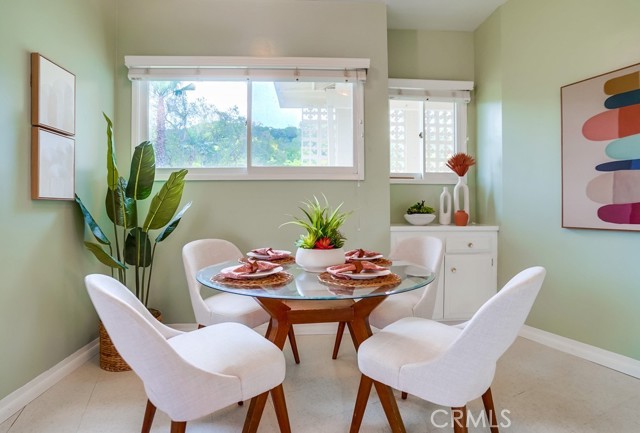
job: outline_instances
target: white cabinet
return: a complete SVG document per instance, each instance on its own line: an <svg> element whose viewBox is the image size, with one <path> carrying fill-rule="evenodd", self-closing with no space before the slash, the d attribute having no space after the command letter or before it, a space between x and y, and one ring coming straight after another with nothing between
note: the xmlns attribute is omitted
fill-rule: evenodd
<svg viewBox="0 0 640 433"><path fill-rule="evenodd" d="M498 227L477 225L463 226L453 226L429 225L425 226L391 225L391 251L400 239L417 236L432 236L440 238L444 244L445 254L440 274L434 319L439 320L465 320L471 317L483 303L497 292L497 237Z"/></svg>

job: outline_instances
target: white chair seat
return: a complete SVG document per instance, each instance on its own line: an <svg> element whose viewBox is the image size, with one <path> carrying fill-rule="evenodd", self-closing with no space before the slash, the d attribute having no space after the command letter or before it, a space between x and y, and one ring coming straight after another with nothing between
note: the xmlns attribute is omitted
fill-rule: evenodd
<svg viewBox="0 0 640 433"><path fill-rule="evenodd" d="M401 383L401 371L405 366L418 363L428 363L442 354L454 342L462 330L434 321L420 318L408 317L393 323L364 341L358 349L358 364L361 372L366 375L402 391L408 391L407 386Z"/></svg>
<svg viewBox="0 0 640 433"><path fill-rule="evenodd" d="M238 378L237 388L227 390L224 394L227 404L222 403L221 407L251 398L267 389L274 388L284 380L285 374L285 365L280 363L283 354L278 348L259 334L243 325L235 323L222 323L203 328L171 338L167 341L185 361L202 370ZM207 345L202 344L202 338L206 338ZM274 364L280 368L275 369Z"/></svg>
<svg viewBox="0 0 640 433"><path fill-rule="evenodd" d="M205 289L196 279L197 272L204 267L228 261L237 260L243 256L242 252L231 242L221 239L199 239L187 243L182 249L183 263L191 301L196 321L200 327L204 327L219 323L232 322L240 323L251 328L270 322L270 316L253 297L221 292L216 292L211 289ZM293 328L290 329L289 338L296 364L300 362Z"/></svg>
<svg viewBox="0 0 640 433"><path fill-rule="evenodd" d="M440 239L429 236L417 236L404 239L398 243L389 256L395 264L414 264L419 265L435 273L435 279L424 288L387 297L381 304L372 311L369 317L369 322L373 327L381 329L397 320L408 317L417 317L432 318L435 307L437 294L438 278L443 258L443 243ZM344 321L339 326L334 346L333 359L337 358L344 328Z"/></svg>
<svg viewBox="0 0 640 433"><path fill-rule="evenodd" d="M87 290L98 313L117 350L142 381L148 398L142 429L142 433L150 433L152 422L157 408L165 412L171 420L171 433L185 433L187 421L202 417L222 408L249 398L255 398L249 410L245 426L252 425L245 431L256 432L268 393L272 395L279 426L282 433L291 433L282 386L285 375L285 358L280 349L248 327L238 323L217 324L187 333L170 328L156 320L130 290L113 278L103 275L93 274L85 278Z"/></svg>
<svg viewBox="0 0 640 433"><path fill-rule="evenodd" d="M542 285L546 272L543 267L532 267L517 274L495 295L482 306L469 321L461 326L451 326L428 319L417 317L403 318L385 327L362 343L358 351L358 363L362 376L352 421L351 432L358 433L372 384L389 386L439 405L452 407L454 433L467 433L467 403L481 396L493 433L499 432L490 386L495 374L496 362L514 341L530 310ZM381 399L391 426L397 425L399 415L395 417L393 406Z"/></svg>
<svg viewBox="0 0 640 433"><path fill-rule="evenodd" d="M224 322L234 322L241 323L251 328L254 328L269 321L269 314L251 297L222 292L217 294L204 298L204 302L209 310L209 320L203 321L202 325L207 325Z"/></svg>

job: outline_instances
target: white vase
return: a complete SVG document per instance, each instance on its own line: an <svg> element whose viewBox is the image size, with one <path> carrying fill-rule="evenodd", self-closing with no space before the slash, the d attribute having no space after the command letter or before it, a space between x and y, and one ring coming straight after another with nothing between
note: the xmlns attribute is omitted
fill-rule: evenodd
<svg viewBox="0 0 640 433"><path fill-rule="evenodd" d="M455 212L462 210L469 214L469 190L464 177L460 176L454 188L453 193L453 204ZM462 200L462 203L459 202Z"/></svg>
<svg viewBox="0 0 640 433"><path fill-rule="evenodd" d="M440 196L439 209L439 223L442 225L447 225L451 224L451 216L452 212L451 208L452 204L452 199L447 187L443 187L443 191Z"/></svg>
<svg viewBox="0 0 640 433"><path fill-rule="evenodd" d="M319 273L325 271L327 267L345 263L344 248L330 249L310 249L298 248L297 250L295 259L296 263L306 271Z"/></svg>

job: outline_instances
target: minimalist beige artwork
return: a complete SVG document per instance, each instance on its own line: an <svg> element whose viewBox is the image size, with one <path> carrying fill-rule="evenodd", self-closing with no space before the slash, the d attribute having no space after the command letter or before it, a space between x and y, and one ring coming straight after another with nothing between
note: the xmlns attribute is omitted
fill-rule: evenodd
<svg viewBox="0 0 640 433"><path fill-rule="evenodd" d="M75 75L47 59L38 53L31 53L32 82L32 125L44 127L68 135L75 135Z"/></svg>
<svg viewBox="0 0 640 433"><path fill-rule="evenodd" d="M32 127L32 164L31 168L32 182L32 199L73 200L75 192L74 181L75 177L74 156L74 148L75 142L73 138L37 127Z"/></svg>

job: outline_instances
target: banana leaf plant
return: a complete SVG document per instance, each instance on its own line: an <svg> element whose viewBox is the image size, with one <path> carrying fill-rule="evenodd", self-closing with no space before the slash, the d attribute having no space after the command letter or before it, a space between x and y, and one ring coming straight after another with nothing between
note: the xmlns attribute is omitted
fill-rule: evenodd
<svg viewBox="0 0 640 433"><path fill-rule="evenodd" d="M132 158L129 179L125 180L118 172L113 141L113 124L107 115L103 113L107 124L107 188L105 200L106 213L113 226L113 244L77 195L75 199L96 242L84 241L85 246L102 263L111 268L112 277L116 275L121 284L127 285L127 270L131 265L135 271L135 294L146 307L148 302L154 260L157 244L163 241L175 230L184 214L191 205L191 201L176 213L182 197L187 170L183 169L172 173L169 178L152 198L145 218L142 224L138 223L138 202L147 199L151 194L155 176L155 155L152 143L147 140L136 146ZM153 240L151 245L150 230L161 230Z"/></svg>

